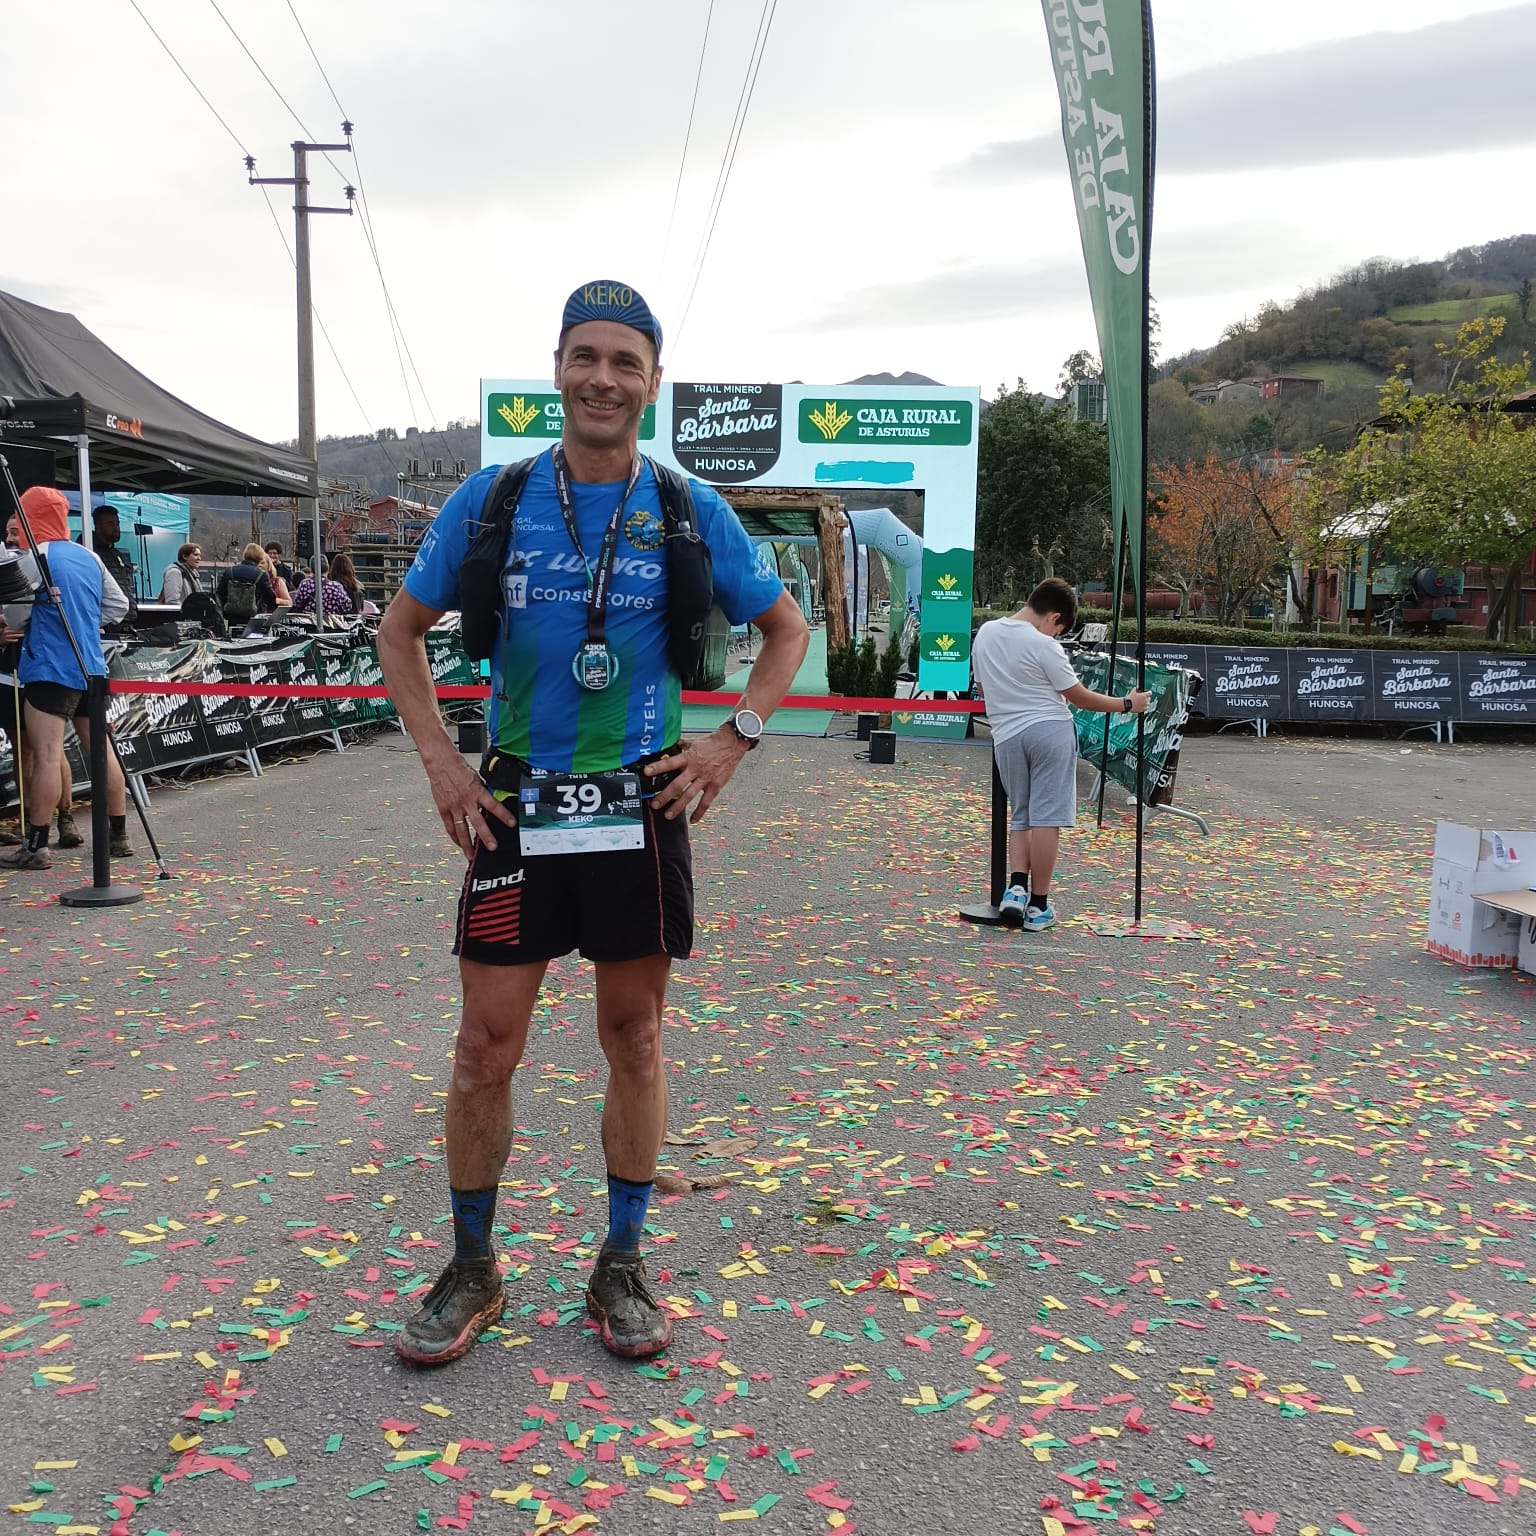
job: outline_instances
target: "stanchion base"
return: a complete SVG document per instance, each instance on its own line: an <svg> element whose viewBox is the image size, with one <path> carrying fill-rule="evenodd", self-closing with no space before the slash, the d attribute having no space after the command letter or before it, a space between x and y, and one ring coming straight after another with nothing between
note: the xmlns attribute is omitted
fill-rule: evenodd
<svg viewBox="0 0 1536 1536"><path fill-rule="evenodd" d="M970 905L958 909L957 916L964 921L991 926L1008 926L1001 911L997 906L988 903Z"/></svg>
<svg viewBox="0 0 1536 1536"><path fill-rule="evenodd" d="M75 907L118 907L137 903L143 899L144 891L135 885L112 883L104 886L92 885L60 893L58 900L61 905Z"/></svg>

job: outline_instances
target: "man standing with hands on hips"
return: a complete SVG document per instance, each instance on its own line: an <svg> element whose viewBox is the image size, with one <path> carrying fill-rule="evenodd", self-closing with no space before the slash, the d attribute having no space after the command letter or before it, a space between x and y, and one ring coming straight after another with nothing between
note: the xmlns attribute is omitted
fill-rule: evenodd
<svg viewBox="0 0 1536 1536"><path fill-rule="evenodd" d="M1145 713L1151 701L1150 691L1136 690L1122 697L1099 694L1080 683L1058 637L1076 626L1077 595L1063 579L1050 576L1036 586L1025 606L1010 617L988 621L977 633L972 652L973 677L986 705L994 746L994 760L1010 806L1008 886L998 907L1004 924L1041 932L1058 920L1048 891L1058 857L1061 829L1075 825L1077 734L1069 705L1085 711Z"/></svg>
<svg viewBox="0 0 1536 1536"><path fill-rule="evenodd" d="M654 467L637 453L641 418L659 391L661 329L641 295L623 283L593 282L574 291L564 308L554 370L564 412L561 443L531 462L499 560L499 616L491 659L490 750L478 775L462 758L442 725L424 645L426 631L451 608L471 624L473 544L495 514L487 505L497 466L474 474L444 503L380 629L378 646L387 684L419 752L444 829L468 860L455 937L464 995L445 1122L455 1256L397 1339L397 1353L418 1366L459 1358L500 1315L505 1301L491 1236L496 1195L514 1130L510 1088L548 962L577 948L596 968L597 1039L610 1068L601 1124L609 1191L609 1228L591 1276L586 1301L605 1347L624 1358L652 1357L670 1344L673 1320L653 1295L638 1248L669 1112L661 1027L669 965L692 951L692 862L687 827L705 814L759 738L805 655L809 633L799 609L722 498L691 480L694 524L713 560L713 597L733 623L754 623L765 642L740 707L707 737L680 745L681 683L669 660L668 521Z"/></svg>

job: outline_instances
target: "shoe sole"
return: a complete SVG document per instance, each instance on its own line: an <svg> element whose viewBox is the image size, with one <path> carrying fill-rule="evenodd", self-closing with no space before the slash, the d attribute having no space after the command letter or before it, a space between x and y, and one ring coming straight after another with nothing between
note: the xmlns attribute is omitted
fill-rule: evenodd
<svg viewBox="0 0 1536 1536"><path fill-rule="evenodd" d="M589 1293L587 1299L587 1310L598 1326L599 1338L606 1350L620 1358L631 1359L649 1359L664 1352L671 1345L673 1333L672 1319L663 1309L661 1315L666 1321L666 1335L659 1343L646 1342L636 1346L621 1346L609 1329L607 1318Z"/></svg>
<svg viewBox="0 0 1536 1536"><path fill-rule="evenodd" d="M504 1287L501 1296L480 1310L445 1349L429 1353L413 1350L403 1335L396 1336L395 1351L398 1357L407 1363L416 1366L431 1366L449 1363L460 1358L468 1352L487 1328L500 1321L505 1311L506 1299Z"/></svg>

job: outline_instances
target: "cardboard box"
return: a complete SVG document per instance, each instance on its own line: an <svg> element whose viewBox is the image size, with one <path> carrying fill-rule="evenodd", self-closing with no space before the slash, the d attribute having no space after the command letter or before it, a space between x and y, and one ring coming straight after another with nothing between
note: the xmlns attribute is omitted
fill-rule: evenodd
<svg viewBox="0 0 1536 1536"><path fill-rule="evenodd" d="M1442 821L1436 827L1434 858L1437 863L1444 861L1465 871L1464 888L1468 894L1479 896L1492 892L1523 888L1536 882L1536 831L1498 831Z"/></svg>
<svg viewBox="0 0 1536 1536"><path fill-rule="evenodd" d="M1481 899L1489 895L1522 889L1536 878L1536 833L1477 828L1450 822L1439 822L1436 829L1427 946L1432 953L1465 967L1507 968L1516 965L1519 955L1522 921L1519 914Z"/></svg>
<svg viewBox="0 0 1536 1536"><path fill-rule="evenodd" d="M1536 975L1536 891L1529 888L1489 893L1484 904L1512 916L1519 927L1516 967L1529 974Z"/></svg>

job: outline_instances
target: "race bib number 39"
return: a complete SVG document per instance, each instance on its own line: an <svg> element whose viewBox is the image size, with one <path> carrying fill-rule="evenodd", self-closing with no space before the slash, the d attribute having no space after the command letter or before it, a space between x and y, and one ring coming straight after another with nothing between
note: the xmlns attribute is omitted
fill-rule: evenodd
<svg viewBox="0 0 1536 1536"><path fill-rule="evenodd" d="M522 776L518 793L518 819L521 850L524 856L638 850L644 847L643 805L638 775L631 773L588 775L562 775L529 768Z"/></svg>

